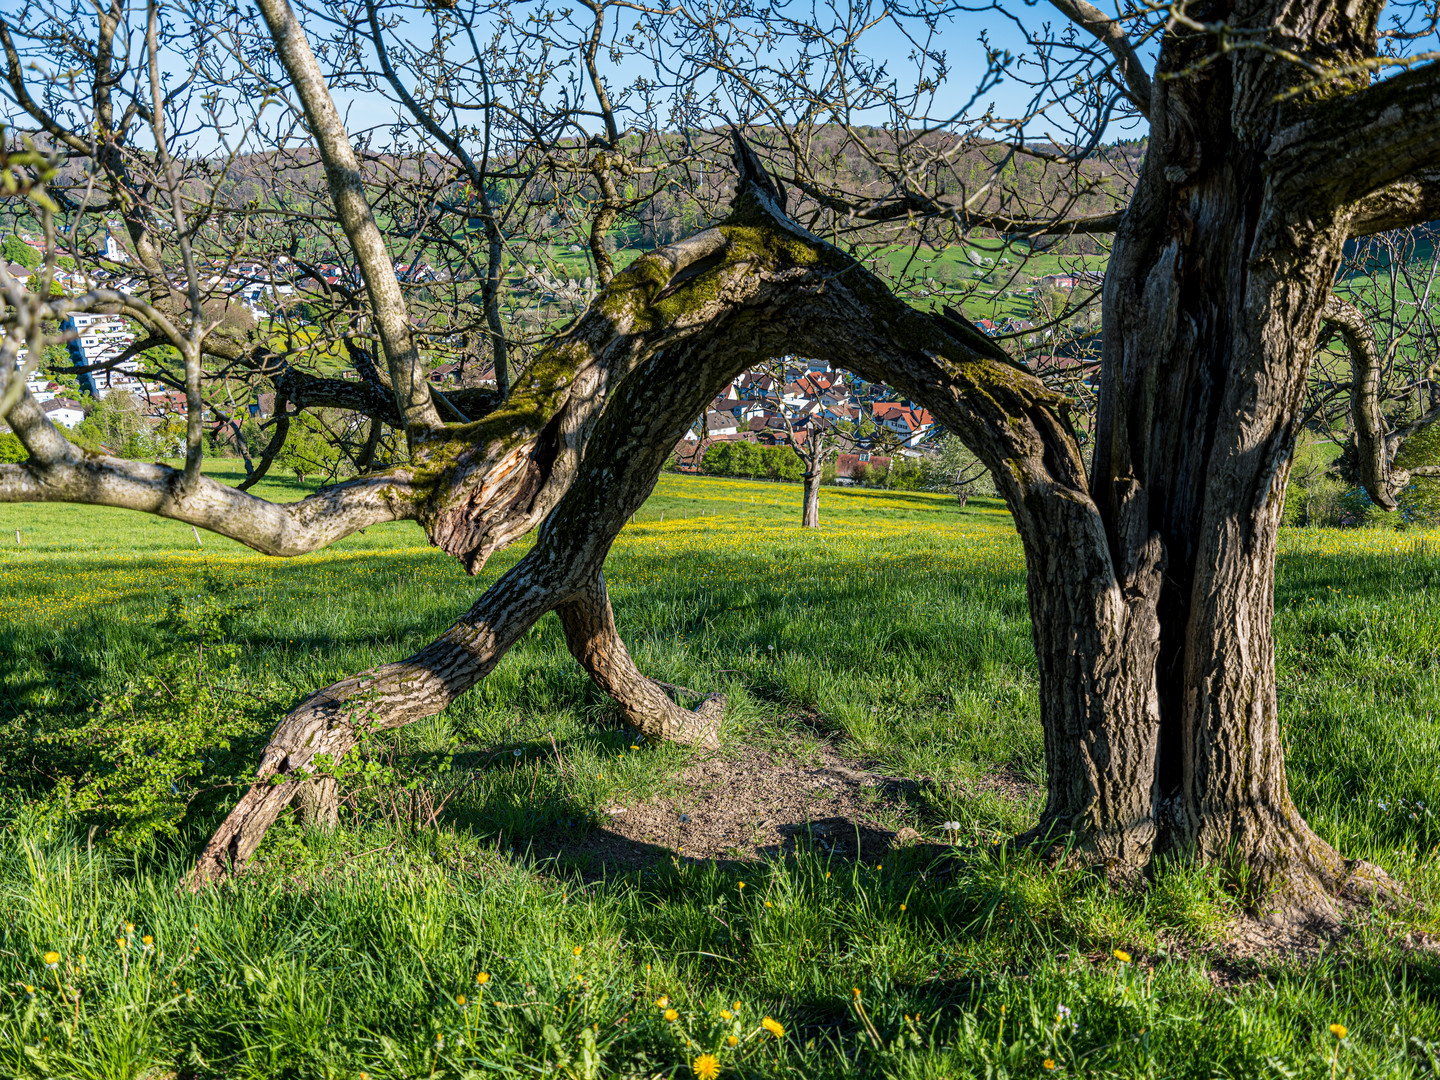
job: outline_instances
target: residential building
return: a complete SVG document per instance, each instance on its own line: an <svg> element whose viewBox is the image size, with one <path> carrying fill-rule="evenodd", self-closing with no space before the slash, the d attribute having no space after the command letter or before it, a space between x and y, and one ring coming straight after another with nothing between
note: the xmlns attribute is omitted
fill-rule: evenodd
<svg viewBox="0 0 1440 1080"><path fill-rule="evenodd" d="M72 429L79 425L85 418L84 408L80 403L64 398L55 397L42 403L41 407L49 420L53 423L66 428Z"/></svg>
<svg viewBox="0 0 1440 1080"><path fill-rule="evenodd" d="M138 394L144 391L137 377L140 362L132 357L116 363L111 363L136 339L121 316L77 313L66 318L61 325L63 330L75 335L66 345L74 367L92 369L79 372L81 390L94 398L102 398L113 389L124 389Z"/></svg>

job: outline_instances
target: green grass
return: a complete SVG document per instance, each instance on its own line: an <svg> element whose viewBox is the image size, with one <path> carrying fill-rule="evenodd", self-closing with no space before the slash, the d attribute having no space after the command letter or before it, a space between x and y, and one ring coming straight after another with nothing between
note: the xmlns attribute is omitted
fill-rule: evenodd
<svg viewBox="0 0 1440 1080"><path fill-rule="evenodd" d="M1349 1076L1436 1076L1440 978L1435 952L1403 944L1436 933L1440 787L1440 554L1425 534L1297 530L1283 535L1276 629L1290 774L1299 807L1326 839L1399 875L1417 904L1402 913L1356 912L1353 933L1315 959L1227 959L1226 928L1235 903L1219 875L1173 865L1133 893L1026 859L940 856L922 846L863 867L811 853L761 866L664 860L640 874L536 860L527 844L542 835L589 834L603 806L671 789L691 752L670 746L634 750L612 707L570 659L553 616L541 621L477 690L372 750L389 772L361 786L336 835L308 834L289 821L273 829L254 873L196 896L176 887L231 793L201 801L175 837L127 850L44 808L49 752L40 743L0 781L0 1076L685 1076L701 1051L717 1053L727 1076L1031 1077L1054 1074L1129 1077L1329 1077L1336 1045L1328 1024L1347 1025L1337 1069ZM729 697L723 743L802 753L822 737L894 776L926 777L901 814L930 840L951 820L982 845L1033 821L1039 796L1001 797L979 782L994 775L1039 782L1044 767L1022 560L1008 517L998 503L918 494L825 489L821 531L800 531L798 486L669 476L617 542L606 569L621 631L647 674ZM56 505L0 507L0 723L12 748L71 721L98 688L138 676L166 646L165 608L219 592L246 603L229 633L239 651L226 686L264 701L246 712L246 738L263 742L276 713L319 685L424 645L521 555L509 550L472 580L404 523L374 527L324 552L279 562L170 521ZM395 824L407 784L446 804L434 828ZM285 499L302 489L279 481L258 493ZM787 1029L779 1040L759 1029L766 1015Z"/></svg>

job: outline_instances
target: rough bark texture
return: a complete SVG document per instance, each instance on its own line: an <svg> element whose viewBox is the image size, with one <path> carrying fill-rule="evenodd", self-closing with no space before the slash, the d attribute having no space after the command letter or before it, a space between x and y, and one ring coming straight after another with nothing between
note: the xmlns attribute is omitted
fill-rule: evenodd
<svg viewBox="0 0 1440 1080"><path fill-rule="evenodd" d="M1277 531L1310 355L1349 226L1356 189L1348 175L1320 188L1309 144L1301 137L1317 107L1280 100L1300 72L1262 53L1238 51L1201 66L1213 46L1207 37L1180 32L1167 35L1161 51L1161 73L1181 73L1154 81L1151 139L1136 193L1117 233L1104 287L1105 327L1093 490L1126 604L1108 641L1080 643L1044 632L1057 600L1032 568L1032 598L1042 673L1059 672L1079 654L1111 658L1097 667L1127 673L1087 694L1061 690L1041 674L1051 774L1046 819L1095 820L1079 839L1134 830L1125 860L1142 866L1154 852L1173 851L1216 862L1239 861L1255 869L1273 910L1325 915L1355 870L1309 830L1290 799L1280 738L1271 628ZM1130 778L1114 777L1125 798L1109 800L1086 783L1084 753L1063 749L1095 714L1127 716L1119 749ZM1327 59L1373 50L1376 7L1340 13L1322 4L1291 12L1301 41L1326 41Z"/></svg>
<svg viewBox="0 0 1440 1080"><path fill-rule="evenodd" d="M571 653L592 676L600 688L618 702L628 723L648 738L714 748L719 746L718 728L724 705L724 695L710 694L694 712L681 707L666 695L664 687L678 694L686 690L649 680L637 669L617 631L603 576L598 577L556 608Z"/></svg>
<svg viewBox="0 0 1440 1080"><path fill-rule="evenodd" d="M298 817L304 826L324 832L333 831L339 823L338 782L335 778L326 776L300 783L297 787L295 802Z"/></svg>
<svg viewBox="0 0 1440 1080"><path fill-rule="evenodd" d="M803 495L802 528L818 528L820 523L819 506L819 498L822 473L818 469L804 473L803 478Z"/></svg>

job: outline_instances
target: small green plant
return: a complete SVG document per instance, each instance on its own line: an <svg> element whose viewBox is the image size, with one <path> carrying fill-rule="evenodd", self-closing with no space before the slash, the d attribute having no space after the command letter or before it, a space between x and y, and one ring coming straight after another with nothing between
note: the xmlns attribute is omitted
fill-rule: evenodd
<svg viewBox="0 0 1440 1080"><path fill-rule="evenodd" d="M256 737L276 710L274 690L244 677L236 664L240 650L229 638L234 621L250 608L219 581L208 580L202 595L173 598L159 627L161 644L141 667L116 683L91 688L88 707L71 718L42 725L34 743L43 751L55 782L43 801L44 813L53 820L98 826L108 840L131 847L175 832L188 811L242 781L254 763Z"/></svg>

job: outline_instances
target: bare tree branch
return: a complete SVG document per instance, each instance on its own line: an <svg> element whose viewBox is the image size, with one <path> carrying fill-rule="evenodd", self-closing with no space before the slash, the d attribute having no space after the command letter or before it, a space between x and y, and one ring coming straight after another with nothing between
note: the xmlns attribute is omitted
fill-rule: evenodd
<svg viewBox="0 0 1440 1080"><path fill-rule="evenodd" d="M391 257L378 228L365 193L365 186L353 148L310 45L287 0L257 0L279 54L301 100L308 123L322 157L334 206L359 264L386 357L399 412L404 419L408 438L412 428L440 427L441 421L431 396Z"/></svg>
<svg viewBox="0 0 1440 1080"><path fill-rule="evenodd" d="M1102 43L1115 58L1128 91L1128 95L1142 114L1148 116L1150 112L1152 90L1150 77L1123 28L1116 20L1110 18L1086 0L1050 0L1052 5Z"/></svg>

